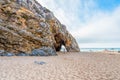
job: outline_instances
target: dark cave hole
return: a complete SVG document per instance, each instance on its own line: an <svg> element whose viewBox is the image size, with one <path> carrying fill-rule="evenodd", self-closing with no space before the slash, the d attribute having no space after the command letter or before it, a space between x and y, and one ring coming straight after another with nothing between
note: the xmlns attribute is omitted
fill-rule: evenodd
<svg viewBox="0 0 120 80"><path fill-rule="evenodd" d="M64 51L65 52L66 51L65 44L64 40L61 40L58 47L56 47L56 51L59 52L60 51Z"/></svg>

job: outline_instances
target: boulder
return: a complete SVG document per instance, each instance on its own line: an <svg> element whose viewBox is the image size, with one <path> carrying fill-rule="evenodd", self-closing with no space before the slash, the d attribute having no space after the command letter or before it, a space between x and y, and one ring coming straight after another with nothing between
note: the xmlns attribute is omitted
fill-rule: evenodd
<svg viewBox="0 0 120 80"><path fill-rule="evenodd" d="M15 55L17 56L29 56L29 54L22 52L17 54Z"/></svg>
<svg viewBox="0 0 120 80"><path fill-rule="evenodd" d="M53 49L49 47L43 47L39 49L34 49L32 52L31 56L51 56L56 55L56 51Z"/></svg>
<svg viewBox="0 0 120 80"><path fill-rule="evenodd" d="M10 53L3 50L0 50L0 56L9 56L7 57L12 56L16 55L14 53Z"/></svg>

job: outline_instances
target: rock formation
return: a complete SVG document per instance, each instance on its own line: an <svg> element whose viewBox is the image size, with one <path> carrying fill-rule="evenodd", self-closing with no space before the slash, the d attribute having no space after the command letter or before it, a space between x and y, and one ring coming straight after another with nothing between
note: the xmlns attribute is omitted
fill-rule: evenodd
<svg viewBox="0 0 120 80"><path fill-rule="evenodd" d="M52 55L55 54L56 51L60 51L62 45L64 45L67 51L73 51L78 52L80 51L78 45L76 41L71 34L67 31L66 26L60 23L58 19L54 16L52 12L46 8L41 6L37 1L33 0L0 0L0 50L5 50L5 51L17 54L23 52L21 53L25 53L30 54L36 50L40 49L40 53L41 52L41 48L52 52L48 55Z"/></svg>

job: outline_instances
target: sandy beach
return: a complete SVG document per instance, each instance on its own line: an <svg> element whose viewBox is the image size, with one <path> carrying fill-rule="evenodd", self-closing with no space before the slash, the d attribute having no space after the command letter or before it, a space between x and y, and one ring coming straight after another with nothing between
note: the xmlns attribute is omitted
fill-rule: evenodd
<svg viewBox="0 0 120 80"><path fill-rule="evenodd" d="M120 54L98 53L66 53L68 54L59 53L59 55L57 56L39 57L29 57L31 56L25 57L19 57L15 56L11 57L0 57L0 80L120 80ZM37 64L40 62L45 62L42 64Z"/></svg>

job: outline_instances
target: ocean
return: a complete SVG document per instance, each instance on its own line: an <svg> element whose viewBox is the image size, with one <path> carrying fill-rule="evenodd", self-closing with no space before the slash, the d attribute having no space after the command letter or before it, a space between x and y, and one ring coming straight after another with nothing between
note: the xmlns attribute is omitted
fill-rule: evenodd
<svg viewBox="0 0 120 80"><path fill-rule="evenodd" d="M113 51L120 51L120 48L80 48L80 51L83 52L97 52L106 50Z"/></svg>

